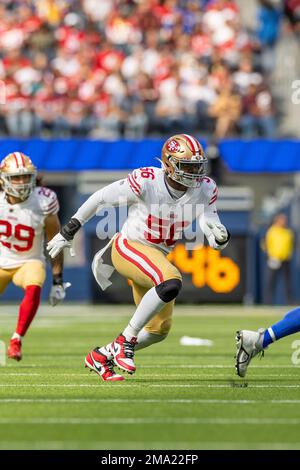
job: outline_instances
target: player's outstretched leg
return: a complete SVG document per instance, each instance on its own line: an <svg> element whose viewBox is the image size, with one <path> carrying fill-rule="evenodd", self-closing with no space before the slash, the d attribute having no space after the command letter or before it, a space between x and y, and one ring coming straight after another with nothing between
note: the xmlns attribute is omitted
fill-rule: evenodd
<svg viewBox="0 0 300 470"><path fill-rule="evenodd" d="M272 326L265 330L261 328L258 332L246 330L238 331L236 337L237 343L236 366L237 374L242 377L245 377L249 365L253 357L262 352L272 343L280 339L298 332L300 331L300 308L297 308L286 314L284 318Z"/></svg>
<svg viewBox="0 0 300 470"><path fill-rule="evenodd" d="M113 357L105 348L95 348L86 356L85 361L85 367L89 368L90 370L95 372L105 381L120 381L124 380L124 377L115 373L114 369Z"/></svg>
<svg viewBox="0 0 300 470"><path fill-rule="evenodd" d="M7 354L8 354L8 357L19 361L22 359L22 339L26 333L38 309L40 303L41 287L36 285L32 285L25 288L25 295L20 305L18 321L16 330L11 339Z"/></svg>
<svg viewBox="0 0 300 470"><path fill-rule="evenodd" d="M171 279L165 281L150 289L143 297L128 325L120 335L111 343L110 348L114 358L114 363L122 370L130 374L134 373L136 369L134 362L134 354L137 343L137 338L139 333L148 322L168 303L172 301L177 297L182 285L181 280L177 279Z"/></svg>

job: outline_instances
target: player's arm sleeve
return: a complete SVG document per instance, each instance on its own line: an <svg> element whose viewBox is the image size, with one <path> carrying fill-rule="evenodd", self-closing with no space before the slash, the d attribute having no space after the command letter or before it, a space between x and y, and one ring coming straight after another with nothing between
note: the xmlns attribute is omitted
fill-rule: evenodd
<svg viewBox="0 0 300 470"><path fill-rule="evenodd" d="M128 178L117 181L107 186L96 192L91 196L88 199L77 211L66 225L62 229L60 233L66 240L71 241L82 226L86 223L102 209L106 207L114 207L127 205L129 206L137 202L141 198L143 197L143 191L142 182L133 174L128 176Z"/></svg>
<svg viewBox="0 0 300 470"><path fill-rule="evenodd" d="M201 229L209 243L210 247L216 250L223 250L228 245L230 238L230 234L227 229L228 237L226 241L220 244L215 238L213 234L207 225L207 222L210 222L214 224L221 224L220 218L219 218L215 202L205 207L203 214L199 217L199 224Z"/></svg>
<svg viewBox="0 0 300 470"><path fill-rule="evenodd" d="M115 207L119 206L130 205L137 201L137 195L132 191L127 179L123 179L115 182L107 186L96 192L91 196L87 200L77 211L72 218L77 220L81 226L87 222L103 208L108 207Z"/></svg>

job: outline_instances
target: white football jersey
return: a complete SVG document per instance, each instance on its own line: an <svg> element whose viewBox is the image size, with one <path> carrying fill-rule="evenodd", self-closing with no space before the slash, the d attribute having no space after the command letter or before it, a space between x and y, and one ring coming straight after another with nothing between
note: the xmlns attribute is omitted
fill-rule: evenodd
<svg viewBox="0 0 300 470"><path fill-rule="evenodd" d="M101 213L101 210L110 206L114 207L127 205L129 209L128 216L121 230L123 237L132 241L136 241L156 247L166 253L170 252L177 240L181 239L184 232L191 228L193 221L197 219L201 229L201 234L206 236L211 247L218 250L225 248L226 244L218 245L211 231L207 226L206 222L221 224L217 213L216 202L218 195L218 190L216 184L211 178L203 177L201 184L198 188L187 188L186 192L179 198L173 196L167 183L164 170L156 167L149 167L135 170L125 179L117 181L94 193L78 210L73 216L83 225L97 213Z"/></svg>
<svg viewBox="0 0 300 470"><path fill-rule="evenodd" d="M218 190L215 182L210 178L204 177L199 187L195 188L188 188L180 198L175 198L166 182L164 170L156 167L150 167L148 168L141 168L132 172L128 177L127 182L131 190L136 195L136 202L129 205L129 212L128 217L121 231L124 237L132 241L138 241L155 246L165 252L169 252L174 246L177 240L182 238L184 231L188 230L194 220L204 218L214 219L215 224L220 222L217 213L215 203L217 199Z"/></svg>
<svg viewBox="0 0 300 470"><path fill-rule="evenodd" d="M46 187L36 187L25 201L14 205L9 204L3 191L0 192L0 267L8 269L20 266L28 261L35 260L45 261L44 256L44 222L46 217L51 214L56 214L59 210L59 205L56 193Z"/></svg>

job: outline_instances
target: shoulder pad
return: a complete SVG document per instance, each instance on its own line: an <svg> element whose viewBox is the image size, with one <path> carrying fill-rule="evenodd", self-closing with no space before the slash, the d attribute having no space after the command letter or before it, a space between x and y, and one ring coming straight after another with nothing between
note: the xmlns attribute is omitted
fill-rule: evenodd
<svg viewBox="0 0 300 470"><path fill-rule="evenodd" d="M57 214L59 210L59 204L56 193L52 190L48 188L44 187L37 187L35 190L38 197L39 205L43 215L46 215Z"/></svg>
<svg viewBox="0 0 300 470"><path fill-rule="evenodd" d="M127 179L130 187L133 192L139 197L141 197L143 193L143 191L147 183L153 181L155 178L155 172L156 168L154 167L147 167L143 168L140 168L135 170L131 173L129 174Z"/></svg>

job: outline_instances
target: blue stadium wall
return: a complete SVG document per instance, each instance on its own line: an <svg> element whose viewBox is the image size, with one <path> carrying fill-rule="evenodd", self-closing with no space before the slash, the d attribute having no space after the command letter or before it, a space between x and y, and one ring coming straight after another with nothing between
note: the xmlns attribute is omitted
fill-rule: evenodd
<svg viewBox="0 0 300 470"><path fill-rule="evenodd" d="M163 140L146 139L139 141L129 141L121 140L116 142L74 139L68 140L44 140L38 139L26 140L6 139L1 141L1 157L12 151L20 150L29 155L40 170L55 171L112 170L132 169L136 167L158 165L156 158L160 156ZM284 140L275 141L263 140L225 140L220 142L221 155L229 170L236 172L256 173L267 172L276 173L300 171L300 141Z"/></svg>

